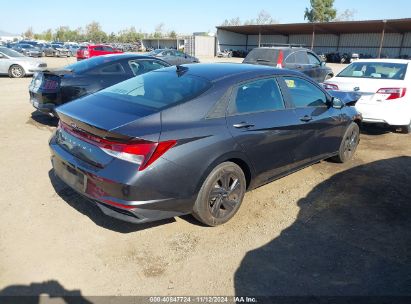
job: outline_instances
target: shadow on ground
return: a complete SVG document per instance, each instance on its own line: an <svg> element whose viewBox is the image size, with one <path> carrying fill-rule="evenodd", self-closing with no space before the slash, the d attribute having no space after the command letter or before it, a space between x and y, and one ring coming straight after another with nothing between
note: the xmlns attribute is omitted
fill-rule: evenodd
<svg viewBox="0 0 411 304"><path fill-rule="evenodd" d="M375 162L353 168L335 175L317 186L304 198L297 203L300 209L297 219L292 226L283 231L279 237L262 247L248 252L234 275L236 295L271 296L386 296L411 295L411 157L405 156Z"/></svg>
<svg viewBox="0 0 411 304"><path fill-rule="evenodd" d="M91 201L85 198L73 190L56 176L53 170L49 170L49 178L52 185L57 194L69 205L79 212L90 218L97 225L106 229L121 233L128 233L135 232L175 222L174 218L143 224L135 224L122 221L112 218L106 215Z"/></svg>
<svg viewBox="0 0 411 304"><path fill-rule="evenodd" d="M83 297L80 290L67 290L58 282L54 280L38 283L32 283L29 285L12 285L0 290L0 303L5 304L31 304L48 303L45 298L49 297L50 299L61 298L63 301L58 303L75 304L89 304L93 303Z"/></svg>
<svg viewBox="0 0 411 304"><path fill-rule="evenodd" d="M402 133L402 129L400 128L396 128L391 126L379 124L362 124L361 127L361 132L362 134L373 135L380 135L390 133Z"/></svg>
<svg viewBox="0 0 411 304"><path fill-rule="evenodd" d="M31 113L31 116L27 123L39 127L45 126L46 127L57 127L58 123L58 118L48 115L39 111L35 111Z"/></svg>

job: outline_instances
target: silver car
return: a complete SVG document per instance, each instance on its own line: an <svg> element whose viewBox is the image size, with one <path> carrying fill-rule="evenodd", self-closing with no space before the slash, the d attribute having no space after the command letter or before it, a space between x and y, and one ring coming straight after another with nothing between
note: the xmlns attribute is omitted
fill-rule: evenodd
<svg viewBox="0 0 411 304"><path fill-rule="evenodd" d="M171 49L158 49L146 54L149 56L151 56L159 58L163 60L172 65L177 65L193 63L199 63L199 59L197 58L177 50Z"/></svg>
<svg viewBox="0 0 411 304"><path fill-rule="evenodd" d="M35 71L43 69L47 67L46 63L37 59L27 57L13 50L9 49L5 47L0 47L0 75L8 75L13 78L19 78L23 77L27 75L33 75Z"/></svg>

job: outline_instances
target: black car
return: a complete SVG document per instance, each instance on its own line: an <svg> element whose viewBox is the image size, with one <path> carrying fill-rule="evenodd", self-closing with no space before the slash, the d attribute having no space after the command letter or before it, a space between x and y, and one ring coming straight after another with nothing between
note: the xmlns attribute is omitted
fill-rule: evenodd
<svg viewBox="0 0 411 304"><path fill-rule="evenodd" d="M96 57L72 64L62 69L41 71L37 73L33 78L29 88L30 100L35 108L45 113L53 114L55 107L62 104L83 96L93 93L135 76L160 68L168 67L169 64L161 60L150 57L131 54L121 54L117 55L108 55Z"/></svg>
<svg viewBox="0 0 411 304"><path fill-rule="evenodd" d="M70 57L71 55L70 50L63 45L61 44L51 44L44 48L43 53L44 51L45 56L64 57Z"/></svg>
<svg viewBox="0 0 411 304"><path fill-rule="evenodd" d="M213 226L227 222L238 210L246 192L323 159L334 157L338 162L345 162L352 157L359 141L359 123L361 118L355 109L340 99L334 98L314 81L300 73L282 69L247 64L191 64L162 69L141 75L57 108L60 124L50 140L54 172L68 185L98 205L105 214L123 220L138 223L192 213L203 223Z"/></svg>
<svg viewBox="0 0 411 304"><path fill-rule="evenodd" d="M325 62L320 59L314 52L308 49L300 47L284 46L279 47L263 47L252 49L242 63L267 65L279 68L285 68L300 71L320 83L333 77L334 75L331 68L327 67Z"/></svg>
<svg viewBox="0 0 411 304"><path fill-rule="evenodd" d="M17 43L19 44L15 44L12 49L23 54L23 55L31 57L42 57L42 51L36 47L32 46L34 45L29 44Z"/></svg>

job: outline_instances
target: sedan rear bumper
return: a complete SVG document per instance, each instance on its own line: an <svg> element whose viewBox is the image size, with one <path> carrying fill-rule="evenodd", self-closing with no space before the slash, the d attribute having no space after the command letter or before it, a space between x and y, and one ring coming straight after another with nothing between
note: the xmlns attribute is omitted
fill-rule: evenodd
<svg viewBox="0 0 411 304"><path fill-rule="evenodd" d="M134 223L142 223L160 220L191 213L194 198L190 197L185 199L170 197L166 197L156 192L158 187L153 183L150 189L145 181L129 184L117 180L119 175L114 175L112 179L108 179L98 172L105 169L99 169L81 160L69 153L57 144L52 137L50 144L52 156L51 158L54 174L69 187L97 205L103 213L111 217L124 221ZM136 198L141 198L141 200L133 200Z"/></svg>

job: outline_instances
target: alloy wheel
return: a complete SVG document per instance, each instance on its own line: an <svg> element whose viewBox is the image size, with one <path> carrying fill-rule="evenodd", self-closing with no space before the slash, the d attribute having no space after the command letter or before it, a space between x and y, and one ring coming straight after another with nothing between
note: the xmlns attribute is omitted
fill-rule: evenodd
<svg viewBox="0 0 411 304"><path fill-rule="evenodd" d="M356 129L352 129L352 130L347 136L345 139L344 148L344 155L345 159L351 159L357 147L359 138L359 135Z"/></svg>
<svg viewBox="0 0 411 304"><path fill-rule="evenodd" d="M214 184L214 186L210 192L208 202L209 202L208 206L211 213L215 218L224 218L230 215L236 211L237 207L241 202L241 190L240 179L234 172L223 171Z"/></svg>
<svg viewBox="0 0 411 304"><path fill-rule="evenodd" d="M14 78L18 78L22 77L24 73L21 67L19 66L13 66L11 69L11 73Z"/></svg>

